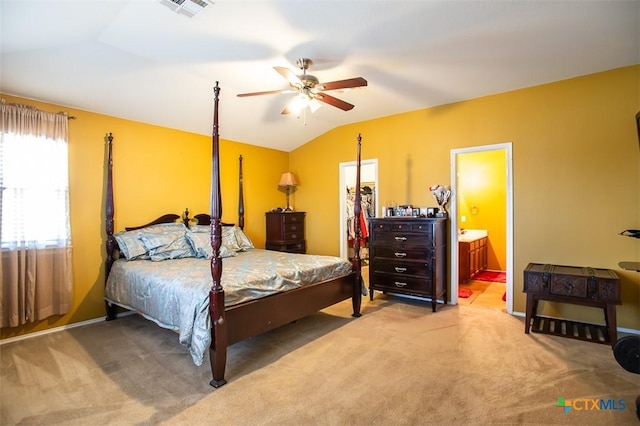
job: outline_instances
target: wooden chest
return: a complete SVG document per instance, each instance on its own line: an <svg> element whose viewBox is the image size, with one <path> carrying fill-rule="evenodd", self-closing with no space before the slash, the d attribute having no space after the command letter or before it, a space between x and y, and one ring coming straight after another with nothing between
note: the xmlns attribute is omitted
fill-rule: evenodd
<svg viewBox="0 0 640 426"><path fill-rule="evenodd" d="M524 271L524 286L523 290L527 295L525 323L525 334L531 331L599 343L614 345L617 340L616 305L621 304L620 291L620 281L617 275L612 270L583 267L530 263ZM603 308L605 316L603 324L593 324L561 318L554 318L537 315L537 306L539 300Z"/></svg>
<svg viewBox="0 0 640 426"><path fill-rule="evenodd" d="M587 267L564 266L558 265L530 263L524 271L524 291L529 292L555 295L588 300L620 304L620 286L618 277L612 270Z"/></svg>

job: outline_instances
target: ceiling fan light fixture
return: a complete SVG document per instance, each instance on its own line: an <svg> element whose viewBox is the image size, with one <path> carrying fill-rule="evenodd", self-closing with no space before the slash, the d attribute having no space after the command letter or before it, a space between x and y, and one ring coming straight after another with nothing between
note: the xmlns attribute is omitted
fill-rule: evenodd
<svg viewBox="0 0 640 426"><path fill-rule="evenodd" d="M312 113L313 113L319 109L322 105L319 101L314 98L313 98L309 100L309 105L308 105Z"/></svg>
<svg viewBox="0 0 640 426"><path fill-rule="evenodd" d="M293 113L297 115L301 112L308 106L312 113L318 110L322 105L321 103L310 95L304 93L300 93L294 97L288 105L286 109L289 113Z"/></svg>
<svg viewBox="0 0 640 426"><path fill-rule="evenodd" d="M302 110L308 106L309 102L309 98L303 94L299 94L292 99L288 106L288 110L298 115Z"/></svg>

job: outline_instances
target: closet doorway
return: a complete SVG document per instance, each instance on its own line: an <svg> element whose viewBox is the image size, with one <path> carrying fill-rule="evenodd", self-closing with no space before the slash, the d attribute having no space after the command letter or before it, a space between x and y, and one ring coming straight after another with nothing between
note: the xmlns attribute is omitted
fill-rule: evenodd
<svg viewBox="0 0 640 426"><path fill-rule="evenodd" d="M471 154L496 152L503 155L504 161L492 165L492 170L483 169L483 165L478 163L477 177L471 180L472 184L481 184L483 179L488 173L500 174L501 187L495 191L504 191L504 202L495 216L500 217L500 232L495 233L504 235L504 260L506 276L505 288L506 292L505 309L510 315L513 311L513 186L512 163L512 143L506 143L451 150L451 179L452 197L450 207L451 245L450 252L451 266L450 271L451 283L449 300L451 304L458 304L459 276L459 256L458 245L461 229L473 228L473 217L466 216L483 213L491 210L495 205L483 205L483 201L461 199L461 194L465 193L469 188L463 185L470 185L469 180L462 180L461 176L473 174L474 170L463 170L462 167L469 167L467 162L463 161L465 155Z"/></svg>
<svg viewBox="0 0 640 426"><path fill-rule="evenodd" d="M349 240L349 228L350 196L353 195L352 191L356 183L356 161L351 162L344 162L339 164L339 194L340 200L339 204L340 208L340 256L347 259L352 255ZM380 211L378 191L378 159L371 159L369 160L361 160L361 190L367 203L367 211L368 215L375 217L380 215ZM367 247L360 251L366 253Z"/></svg>

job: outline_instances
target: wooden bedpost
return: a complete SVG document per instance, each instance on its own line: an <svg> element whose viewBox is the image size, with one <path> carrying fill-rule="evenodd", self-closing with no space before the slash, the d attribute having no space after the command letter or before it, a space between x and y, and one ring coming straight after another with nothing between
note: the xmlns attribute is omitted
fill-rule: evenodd
<svg viewBox="0 0 640 426"><path fill-rule="evenodd" d="M106 198L106 254L105 277L105 285L114 261L114 251L115 247L114 232L114 209L113 178L112 173L113 166L112 149L113 135L110 133L104 137L107 144L107 165ZM105 301L106 307L106 321L116 319L116 307Z"/></svg>
<svg viewBox="0 0 640 426"><path fill-rule="evenodd" d="M239 157L239 189L238 212L238 225L240 229L244 229L244 212L243 189L243 162L242 164L243 158L241 154Z"/></svg>
<svg viewBox="0 0 640 426"><path fill-rule="evenodd" d="M356 282L354 285L354 293L352 298L353 310L353 317L360 317L361 302L362 294L362 285L360 249L361 229L360 223L361 211L361 134L359 134L357 140L356 178L354 208L354 241L353 245L354 251L354 256L352 262L353 268L356 274Z"/></svg>
<svg viewBox="0 0 640 426"><path fill-rule="evenodd" d="M211 244L213 252L211 263L212 286L209 295L210 304L209 309L212 323L210 351L210 361L213 378L210 384L217 388L227 383L224 378L226 362L227 342L227 326L225 317L224 290L221 284L222 266L222 260L219 256L222 239L221 219L222 213L220 176L220 162L218 116L218 109L220 88L217 81L214 90L214 108L212 142L212 162L210 211L211 219L210 227L211 231Z"/></svg>

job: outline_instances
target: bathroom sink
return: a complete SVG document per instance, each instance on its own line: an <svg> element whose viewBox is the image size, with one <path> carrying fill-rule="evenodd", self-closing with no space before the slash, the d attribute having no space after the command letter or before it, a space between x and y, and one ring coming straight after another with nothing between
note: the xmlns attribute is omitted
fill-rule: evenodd
<svg viewBox="0 0 640 426"><path fill-rule="evenodd" d="M464 242L468 242L477 240L481 238L487 237L488 233L487 230L475 229L465 229L463 233L458 235L458 241Z"/></svg>

